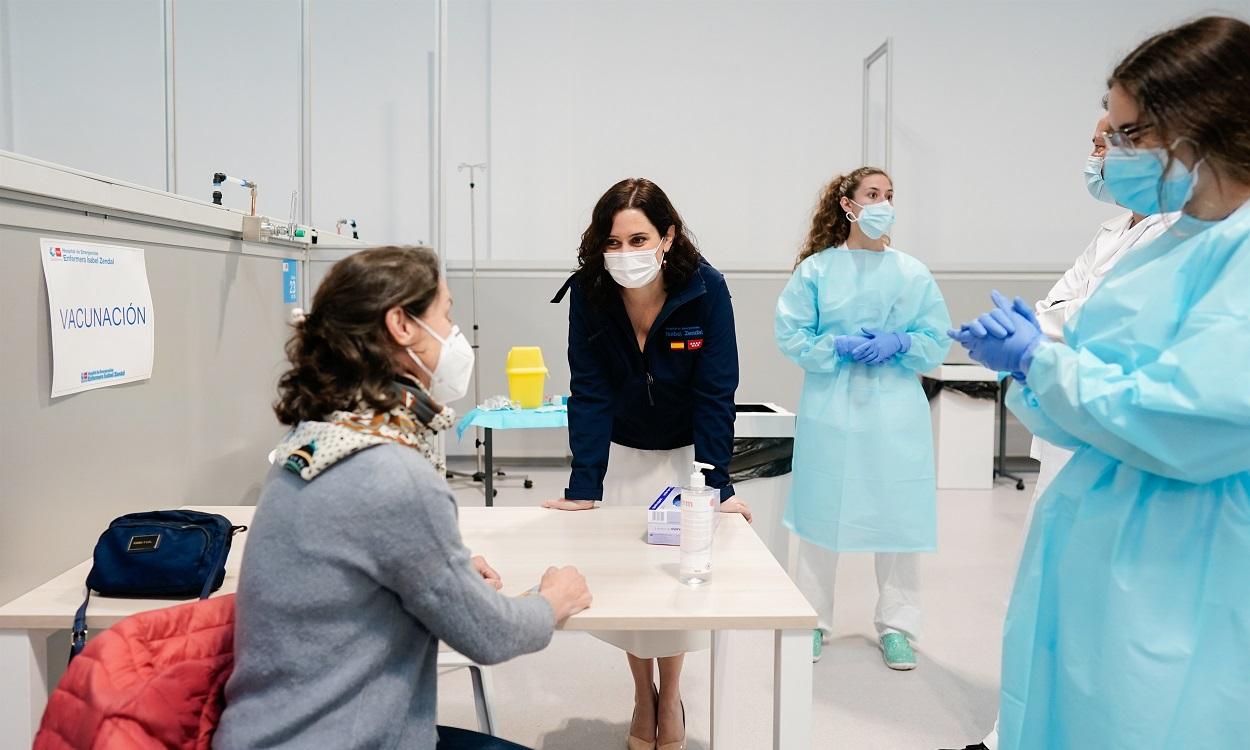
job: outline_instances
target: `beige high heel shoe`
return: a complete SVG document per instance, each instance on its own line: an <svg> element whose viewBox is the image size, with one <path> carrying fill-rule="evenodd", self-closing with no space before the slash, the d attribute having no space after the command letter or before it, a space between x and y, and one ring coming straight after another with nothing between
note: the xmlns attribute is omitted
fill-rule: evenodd
<svg viewBox="0 0 1250 750"><path fill-rule="evenodd" d="M655 737L649 740L639 739L631 734L627 738L627 744L628 750L656 750L656 742ZM656 706L656 710L657 730L658 728L658 689L653 684L653 693Z"/></svg>
<svg viewBox="0 0 1250 750"><path fill-rule="evenodd" d="M685 736L686 719L684 705L684 700L681 704L683 721L683 737L680 741L656 746L658 750L687 750L687 742ZM657 735L658 733L658 707L657 709Z"/></svg>

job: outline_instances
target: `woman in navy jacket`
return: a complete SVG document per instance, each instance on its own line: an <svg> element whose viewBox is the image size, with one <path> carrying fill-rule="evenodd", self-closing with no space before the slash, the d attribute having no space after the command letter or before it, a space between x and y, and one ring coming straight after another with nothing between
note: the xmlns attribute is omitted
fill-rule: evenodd
<svg viewBox="0 0 1250 750"><path fill-rule="evenodd" d="M708 485L721 490L722 512L738 512L750 519L749 507L735 497L727 472L733 448L734 394L740 378L731 298L723 276L702 258L665 193L648 179L626 179L613 186L599 200L579 246L578 268L553 301L570 296L568 356L571 374L571 396L568 403L572 474L563 499L545 502L546 507L562 510L588 510L600 503L641 509L666 486L684 484L696 459L715 468L706 472ZM597 637L626 650L635 684L635 709L629 737L630 750L685 748L685 725L678 684L685 652L709 647L707 632L596 632ZM652 679L657 659L661 684L657 692Z"/></svg>

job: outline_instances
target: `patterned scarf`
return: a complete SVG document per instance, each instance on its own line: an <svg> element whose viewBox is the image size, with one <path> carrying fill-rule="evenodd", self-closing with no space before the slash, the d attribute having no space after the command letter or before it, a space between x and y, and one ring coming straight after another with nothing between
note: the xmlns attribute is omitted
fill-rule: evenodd
<svg viewBox="0 0 1250 750"><path fill-rule="evenodd" d="M288 470L309 482L335 464L360 451L378 445L397 443L420 451L441 475L445 472L445 462L438 450L434 439L438 432L451 429L455 423L455 411L435 403L426 389L420 383L396 382L402 397L401 404L387 412L378 412L361 404L353 411L335 411L323 421L303 421L284 437L273 455Z"/></svg>

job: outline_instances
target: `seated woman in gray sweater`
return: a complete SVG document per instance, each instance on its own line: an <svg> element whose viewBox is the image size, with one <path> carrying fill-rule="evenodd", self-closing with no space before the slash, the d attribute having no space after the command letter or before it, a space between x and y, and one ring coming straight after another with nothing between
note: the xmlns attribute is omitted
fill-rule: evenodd
<svg viewBox="0 0 1250 750"><path fill-rule="evenodd" d="M291 368L279 380L278 419L292 428L277 450L249 532L238 592L234 671L226 687L227 706L214 739L214 748L411 748L421 750L512 748L516 745L473 733L436 727L437 651L441 640L479 664L494 664L547 647L556 624L591 604L585 580L574 568L548 569L535 595L512 598L499 594L500 578L481 557L471 557L460 538L455 504L433 441L436 432L452 427L455 415L444 404L463 396L475 354L450 318L451 297L432 249L387 247L368 250L341 261L330 270L315 296L312 312L298 320L287 350Z"/></svg>

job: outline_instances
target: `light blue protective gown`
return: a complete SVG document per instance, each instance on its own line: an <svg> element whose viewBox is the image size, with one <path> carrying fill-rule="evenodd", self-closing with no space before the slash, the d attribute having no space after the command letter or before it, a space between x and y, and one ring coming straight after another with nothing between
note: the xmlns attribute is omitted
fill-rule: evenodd
<svg viewBox="0 0 1250 750"><path fill-rule="evenodd" d="M882 252L831 248L808 258L796 269L776 305L775 336L781 351L807 371L797 417L792 490L784 518L786 525L805 540L835 551L912 552L936 549L936 487L930 411L918 375L941 364L949 348L949 315L939 288L926 267L913 257L889 248ZM864 327L904 331L912 337L910 350L877 367L838 356L833 342L837 335L859 335Z"/></svg>
<svg viewBox="0 0 1250 750"><path fill-rule="evenodd" d="M1036 353L1024 388L1014 389L1008 405L1037 436L1077 452L1039 502L1014 589L1005 629L1000 734L1003 750L1082 748L1147 750L1250 747L1250 206L1214 226L1183 217L1171 231L1123 260L1067 327L1067 344L1046 344Z"/></svg>

